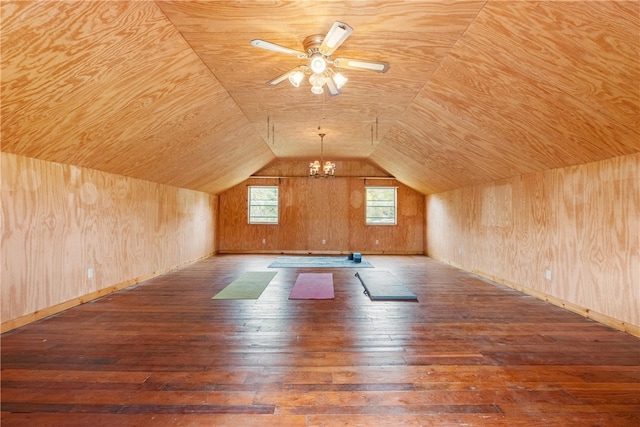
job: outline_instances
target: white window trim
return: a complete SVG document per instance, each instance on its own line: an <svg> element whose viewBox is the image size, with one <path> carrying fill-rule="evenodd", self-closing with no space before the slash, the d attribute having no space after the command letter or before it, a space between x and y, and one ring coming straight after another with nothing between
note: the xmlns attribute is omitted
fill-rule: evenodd
<svg viewBox="0 0 640 427"><path fill-rule="evenodd" d="M270 186L266 185L252 185L248 186L247 193L247 218L248 224L256 225L275 225L279 224L279 216L280 212L279 201L279 187L274 185ZM277 213L275 222L269 221L252 221L251 209L253 205L252 204L252 199L251 197L253 188L275 188L278 194L278 198L276 202L276 207Z"/></svg>
<svg viewBox="0 0 640 427"><path fill-rule="evenodd" d="M397 186L365 186L365 225L376 226L393 226L398 224L398 199ZM367 197L367 189L394 189L394 215L393 222L377 223L368 221L369 216L368 216L367 212L369 205Z"/></svg>

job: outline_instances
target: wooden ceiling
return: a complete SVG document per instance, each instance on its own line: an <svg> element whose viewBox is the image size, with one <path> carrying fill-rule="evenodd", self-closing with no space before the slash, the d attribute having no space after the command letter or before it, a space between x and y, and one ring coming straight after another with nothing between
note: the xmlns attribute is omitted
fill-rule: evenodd
<svg viewBox="0 0 640 427"><path fill-rule="evenodd" d="M204 1L3 1L1 36L2 151L218 194L275 161L312 159L319 156L318 126L325 134L325 158L366 160L397 177L400 181L426 194L543 170L640 152L640 3L636 1L387 1L283 1L210 0ZM352 25L354 32L334 55L390 62L388 73L343 70L349 80L339 97L313 95L307 82L295 89L286 81L273 88L264 83L302 63L296 57L254 48L249 41L258 38L302 51L305 36L326 33L336 19Z"/></svg>

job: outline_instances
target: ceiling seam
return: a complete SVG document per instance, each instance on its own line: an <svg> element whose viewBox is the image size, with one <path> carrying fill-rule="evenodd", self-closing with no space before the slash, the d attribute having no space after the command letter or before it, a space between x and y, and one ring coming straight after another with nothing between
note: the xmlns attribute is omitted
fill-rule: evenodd
<svg viewBox="0 0 640 427"><path fill-rule="evenodd" d="M273 150L271 145L255 130L252 123L247 116L246 112L242 109L238 102L231 94L201 56L192 45L184 36L182 32L177 27L173 21L167 15L159 4L159 1L154 1L155 5L168 22L172 25L179 37L183 40L193 53L196 56L227 95L234 103L245 119L247 123L253 130L257 137L263 141L271 151L277 159L276 153Z"/></svg>
<svg viewBox="0 0 640 427"><path fill-rule="evenodd" d="M486 0L478 11L475 16L461 33L454 43L451 44L446 55L442 55L442 57L438 63L433 69L426 79L425 82L417 92L416 94L407 105L407 107L398 116L395 123L396 126L401 126L399 123L406 114L407 110L411 107L421 93L423 92L430 81L432 76L441 68L442 63L465 35L481 13L489 2L489 0ZM378 142L371 151L369 155L370 156L374 153L381 141L379 140Z"/></svg>

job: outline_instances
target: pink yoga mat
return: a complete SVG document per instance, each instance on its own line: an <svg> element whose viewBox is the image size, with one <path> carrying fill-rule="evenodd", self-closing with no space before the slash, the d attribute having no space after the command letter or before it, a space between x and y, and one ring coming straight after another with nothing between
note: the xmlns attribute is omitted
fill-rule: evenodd
<svg viewBox="0 0 640 427"><path fill-rule="evenodd" d="M289 299L334 299L334 294L333 277L332 273L300 273L297 278L293 288L289 296Z"/></svg>

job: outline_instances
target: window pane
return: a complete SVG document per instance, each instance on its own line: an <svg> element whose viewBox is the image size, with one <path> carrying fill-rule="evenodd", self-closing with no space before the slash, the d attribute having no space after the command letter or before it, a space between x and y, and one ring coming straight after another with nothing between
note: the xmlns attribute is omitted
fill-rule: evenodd
<svg viewBox="0 0 640 427"><path fill-rule="evenodd" d="M249 186L249 223L278 223L278 186Z"/></svg>
<svg viewBox="0 0 640 427"><path fill-rule="evenodd" d="M376 201L382 201L395 202L395 188L367 188L367 197L369 202Z"/></svg>
<svg viewBox="0 0 640 427"><path fill-rule="evenodd" d="M366 187L366 224L396 224L396 187Z"/></svg>

